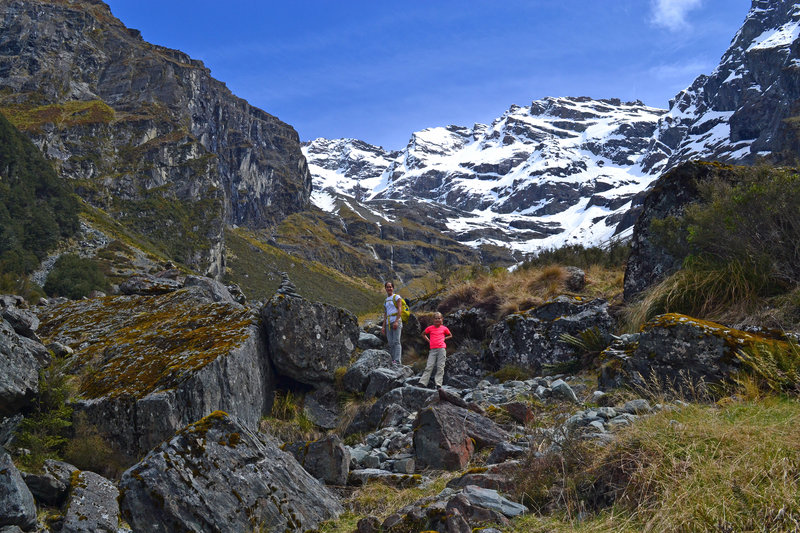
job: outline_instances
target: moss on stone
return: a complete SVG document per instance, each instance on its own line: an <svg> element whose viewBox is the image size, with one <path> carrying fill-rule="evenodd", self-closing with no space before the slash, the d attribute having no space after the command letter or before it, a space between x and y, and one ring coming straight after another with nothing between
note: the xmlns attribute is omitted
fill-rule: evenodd
<svg viewBox="0 0 800 533"><path fill-rule="evenodd" d="M102 100L92 100L90 101L70 101L58 104L34 105L29 103L17 104L0 108L0 112L7 117L9 121L22 131L40 133L44 124L53 124L57 127L66 129L75 126L98 123L111 123L115 117L115 111Z"/></svg>
<svg viewBox="0 0 800 533"><path fill-rule="evenodd" d="M77 346L72 369L79 377L79 391L85 398L116 397L124 395L140 398L152 392L173 388L206 365L238 348L253 335L256 319L250 310L219 303L199 303L182 290L158 296L116 296L84 301L68 302L44 317L41 332L43 337L53 339L62 334L69 335Z"/></svg>

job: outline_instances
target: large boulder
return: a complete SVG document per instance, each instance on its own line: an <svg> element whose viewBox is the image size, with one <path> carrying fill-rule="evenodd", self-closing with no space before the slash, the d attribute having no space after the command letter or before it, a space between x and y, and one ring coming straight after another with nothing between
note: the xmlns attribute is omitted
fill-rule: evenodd
<svg viewBox="0 0 800 533"><path fill-rule="evenodd" d="M423 468L427 467L454 470L462 469L469 461L474 451L486 447L496 445L509 439L509 435L491 420L474 412L447 402L440 402L420 411L414 423L414 449L417 465Z"/></svg>
<svg viewBox="0 0 800 533"><path fill-rule="evenodd" d="M305 531L341 513L343 509L334 495L300 466L292 455L280 450L276 441L270 437L256 434L225 413L216 412L182 430L171 439L152 451L139 463L124 473L121 482L123 515L135 531L162 532L182 531L199 532L214 531L230 533L255 530L272 531Z"/></svg>
<svg viewBox="0 0 800 533"><path fill-rule="evenodd" d="M265 303L260 312L261 318L266 330L269 353L278 373L305 384L316 385L322 382L333 382L335 370L340 367L346 367L357 344L359 335L358 322L353 314L343 309L324 303L313 303L301 298L278 293Z"/></svg>
<svg viewBox="0 0 800 533"><path fill-rule="evenodd" d="M338 436L333 434L314 441L295 443L286 446L286 450L293 454L295 458L311 475L327 484L340 485L345 485L348 479L351 457L349 451Z"/></svg>
<svg viewBox="0 0 800 533"><path fill-rule="evenodd" d="M209 301L233 304L238 304L230 292L227 286L211 278L189 275L184 280L184 287L195 287L197 291L203 294Z"/></svg>
<svg viewBox="0 0 800 533"><path fill-rule="evenodd" d="M263 333L255 313L236 304L213 303L198 299L191 289L182 289L167 294L152 296L120 296L70 302L48 310L42 317L41 333L51 341L57 341L74 348L71 371L77 375L82 400L75 403L76 410L85 412L89 422L114 441L129 455L138 456L174 434L176 430L216 410L226 410L254 429L264 414L269 412L274 394L274 378L266 351Z"/></svg>
<svg viewBox="0 0 800 533"><path fill-rule="evenodd" d="M370 349L363 351L358 358L348 369L344 375L342 381L342 385L347 392L364 392L369 380L368 375L374 370L378 368L390 366L391 360L391 355L385 350Z"/></svg>
<svg viewBox="0 0 800 533"><path fill-rule="evenodd" d="M700 383L710 384L722 382L741 366L735 352L748 346L769 341L759 336L713 323L678 314L665 314L657 317L644 325L642 331L629 346L614 347L603 354L606 360L601 370L600 386L605 389L626 385L636 388L645 388L657 385L667 392L696 389Z"/></svg>
<svg viewBox="0 0 800 533"><path fill-rule="evenodd" d="M7 526L17 526L23 530L32 529L36 524L36 510L34 499L13 462L8 454L0 452L0 528Z"/></svg>
<svg viewBox="0 0 800 533"><path fill-rule="evenodd" d="M8 322L11 326L19 335L35 340L39 340L35 333L40 323L39 319L34 314L29 311L15 307L8 306L1 309L0 314L4 320Z"/></svg>
<svg viewBox="0 0 800 533"><path fill-rule="evenodd" d="M72 484L66 514L61 533L116 533L119 529L120 512L118 503L119 491L112 482L93 472L78 472L72 476Z"/></svg>
<svg viewBox="0 0 800 533"><path fill-rule="evenodd" d="M627 262L624 280L624 297L626 301L631 301L643 291L675 271L680 267L684 257L675 250L666 250L651 227L654 220L682 216L687 206L699 199L697 184L717 177L727 180L732 179L735 168L715 163L689 162L681 165L660 177L649 191L644 201L641 212L634 227L631 242L631 251Z"/></svg>
<svg viewBox="0 0 800 533"><path fill-rule="evenodd" d="M602 335L610 335L614 328L615 322L608 312L608 302L602 299L586 301L579 298L560 296L544 305L526 312L512 314L492 327L487 355L495 370L507 366L518 366L538 373L544 365L551 365L568 362L577 356L575 348L561 339L564 334L575 336L588 329L595 329Z"/></svg>
<svg viewBox="0 0 800 533"><path fill-rule="evenodd" d="M35 354L31 349L29 342L34 342L18 335L7 321L0 319L0 416L12 415L29 403L38 392L38 382L40 365Z"/></svg>
<svg viewBox="0 0 800 533"><path fill-rule="evenodd" d="M66 501L72 482L72 475L79 469L67 463L50 459L46 459L44 463L42 473L22 473L25 482L31 492L37 501L50 506L59 507Z"/></svg>

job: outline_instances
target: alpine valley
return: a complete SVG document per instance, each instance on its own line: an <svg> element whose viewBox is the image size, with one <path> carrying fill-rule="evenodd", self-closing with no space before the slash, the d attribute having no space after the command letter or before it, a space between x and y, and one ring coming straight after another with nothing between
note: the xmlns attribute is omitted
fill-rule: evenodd
<svg viewBox="0 0 800 533"><path fill-rule="evenodd" d="M617 100L558 95L511 107L491 124L433 127L412 133L405 149L392 151L351 138L302 142L293 126L237 97L201 63L185 53L146 42L99 0L0 0L0 533L295 532L357 533L585 531L797 531L800 523L800 132L800 7L792 0L756 0L714 72L701 75L663 109ZM382 294L389 279L409 304L409 315ZM400 361L392 360L386 328L403 340Z"/></svg>

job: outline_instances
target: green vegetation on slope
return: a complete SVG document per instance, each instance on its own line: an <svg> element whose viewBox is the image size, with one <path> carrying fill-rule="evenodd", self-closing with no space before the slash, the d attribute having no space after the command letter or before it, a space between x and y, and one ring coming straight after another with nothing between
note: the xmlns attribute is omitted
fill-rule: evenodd
<svg viewBox="0 0 800 533"><path fill-rule="evenodd" d="M227 259L228 272L225 277L225 283L237 283L249 299L263 299L271 297L280 285L281 279L280 272L287 272L301 295L313 301L320 301L344 308L356 314L362 314L379 308L383 299L380 282L370 279L360 280L349 278L337 271L319 263L300 259L266 243L255 234L241 228L226 231Z"/></svg>
<svg viewBox="0 0 800 533"><path fill-rule="evenodd" d="M683 268L647 292L639 305L630 310L630 328L635 329L645 320L662 313L675 312L722 322L747 322L790 329L800 316L797 291L800 284L800 177L795 169L764 167L733 167L734 180L728 181L718 178L698 185L701 200L686 207L684 215L654 221L652 226L660 245L676 257L684 259Z"/></svg>
<svg viewBox="0 0 800 533"><path fill-rule="evenodd" d="M79 228L78 215L79 204L77 198L55 172L36 147L0 114L0 274L10 274L18 276L31 272L48 253L53 250L60 239L70 237Z"/></svg>

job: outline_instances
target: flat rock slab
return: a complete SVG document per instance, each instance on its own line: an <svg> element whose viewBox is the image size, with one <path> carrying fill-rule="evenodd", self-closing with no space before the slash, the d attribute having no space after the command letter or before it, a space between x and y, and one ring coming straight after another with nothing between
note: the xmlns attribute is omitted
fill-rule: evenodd
<svg viewBox="0 0 800 533"><path fill-rule="evenodd" d="M134 530L155 533L179 531L235 533L245 531L304 531L316 527L320 522L338 516L343 510L336 497L323 485L304 470L291 455L279 449L277 442L265 435L259 437L226 413L216 412L182 430L170 440L152 451L139 463L124 473L121 481L123 514Z"/></svg>

